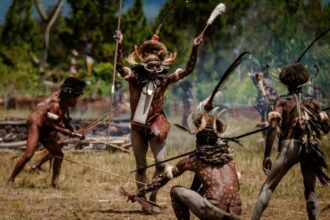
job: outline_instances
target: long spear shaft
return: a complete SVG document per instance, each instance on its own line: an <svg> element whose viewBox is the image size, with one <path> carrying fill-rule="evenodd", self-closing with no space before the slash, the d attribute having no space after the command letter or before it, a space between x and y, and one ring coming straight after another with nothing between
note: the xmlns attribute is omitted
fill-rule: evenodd
<svg viewBox="0 0 330 220"><path fill-rule="evenodd" d="M147 185L147 183L145 183L128 178L129 177L122 176L112 172L98 168L82 163L68 159L64 157L57 156L55 155L54 157L70 162L74 164L75 164L89 168L94 170L108 174L112 176L113 176L127 180L133 182L145 185ZM167 193L169 193L169 191L161 189L159 190Z"/></svg>
<svg viewBox="0 0 330 220"><path fill-rule="evenodd" d="M220 139L226 140L235 139L239 139L253 134L258 133L262 131L266 130L271 126L266 126L266 127L255 130L250 132L244 133L244 134L233 137L224 137Z"/></svg>
<svg viewBox="0 0 330 220"><path fill-rule="evenodd" d="M115 89L116 68L117 64L117 59L119 43L119 39L116 39L115 55L114 58L113 74L112 81L111 94L110 109L110 113L112 110L113 101ZM121 18L122 8L122 0L120 0L119 5L118 20L117 27L117 31L120 31ZM107 144L108 144L110 133L110 121L109 119L109 124L107 134Z"/></svg>
<svg viewBox="0 0 330 220"><path fill-rule="evenodd" d="M160 162L159 162L146 166L142 168L140 168L129 172L131 173L146 169L150 167L156 166L163 163L176 159L182 157L189 155L190 155L196 152L196 150L195 150L188 152L174 157L164 160Z"/></svg>
<svg viewBox="0 0 330 220"><path fill-rule="evenodd" d="M114 60L113 76L112 81L111 97L111 101L110 110L111 111L113 100L113 95L115 90L114 83L115 85L116 71L117 59L118 51L119 39L116 39L115 55ZM122 8L122 0L120 0L119 7L118 20L117 27L117 31L120 31L121 18Z"/></svg>
<svg viewBox="0 0 330 220"><path fill-rule="evenodd" d="M82 128L75 132L82 134L80 133L85 132L86 132L92 129L98 125L105 120L108 115L111 115L112 112L108 112L103 116L90 124L87 126ZM67 135L61 139L56 142L59 144L60 144L64 143L70 139L72 138L68 135ZM11 157L11 159L15 159L23 155L24 153L22 154L21 152L21 154ZM44 152L48 150L46 149L44 149L39 151L36 153L40 152ZM115 110L114 108L113 112Z"/></svg>
<svg viewBox="0 0 330 220"><path fill-rule="evenodd" d="M151 167L156 166L165 162L166 162L179 158L196 153L196 150L194 150L189 152L170 158L165 160L157 163L146 166L142 168L137 169L132 171L130 171L130 173L135 172L146 169L147 168ZM243 134L238 136L225 138L221 138L221 139L228 140L233 140L241 138L257 133L268 129L270 127L268 126L266 127L249 132Z"/></svg>

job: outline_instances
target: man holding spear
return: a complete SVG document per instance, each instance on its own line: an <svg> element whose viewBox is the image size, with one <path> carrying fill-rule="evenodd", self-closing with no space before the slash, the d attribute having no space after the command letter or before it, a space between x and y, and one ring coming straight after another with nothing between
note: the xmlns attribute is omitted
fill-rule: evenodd
<svg viewBox="0 0 330 220"><path fill-rule="evenodd" d="M165 91L169 85L180 80L192 72L196 63L198 47L203 41L203 35L198 36L194 41L192 52L189 61L184 69L178 69L172 73L168 73L168 69L170 65L175 59L176 53L169 57L167 49L165 45L158 41L158 35L153 35L152 39L143 43L140 47L136 47L135 51L129 57L129 61L132 66L131 68L123 67L122 62L122 41L123 37L121 33L117 31L116 38L119 39L118 62L116 68L120 75L129 82L131 117L132 121L131 126L131 139L137 168L145 167L147 165L146 156L149 144L154 155L156 162L159 162L165 159L165 141L170 128L163 110L164 98ZM136 174L136 181L147 183L147 177L144 169ZM164 172L165 165L163 164L156 167L155 176ZM151 201L156 201L156 191L150 197ZM139 57L139 62L135 62L135 57ZM138 189L144 185L138 184Z"/></svg>
<svg viewBox="0 0 330 220"><path fill-rule="evenodd" d="M158 29L151 40L145 41L141 46L135 46L135 50L127 59L132 68L124 67L122 63L122 44L123 36L120 31L117 31L115 37L118 44L118 50L116 68L120 75L129 82L130 101L131 113L131 137L132 145L136 161L136 168L140 170L136 174L136 181L147 183L146 169L139 169L147 166L146 155L149 144L154 155L156 163L165 160L165 142L170 126L163 111L164 97L166 90L169 85L182 79L192 73L196 63L198 48L203 41L204 33L206 29L214 20L219 15L225 11L225 5L219 4L211 15L203 31L194 41L190 58L184 69L180 68L169 74L169 68L176 57L176 53L169 56L167 48L163 43L159 42ZM165 163L156 166L154 177L164 172L166 167ZM149 199L155 203L157 191L153 191ZM143 185L137 184L140 189Z"/></svg>

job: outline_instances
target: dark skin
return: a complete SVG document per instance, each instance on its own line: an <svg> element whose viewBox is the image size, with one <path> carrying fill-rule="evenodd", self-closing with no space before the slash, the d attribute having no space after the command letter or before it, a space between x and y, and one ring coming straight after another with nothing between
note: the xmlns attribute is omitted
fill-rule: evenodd
<svg viewBox="0 0 330 220"><path fill-rule="evenodd" d="M55 156L53 166L53 177L51 183L52 187L56 187L58 182L59 173L61 168L62 158L64 155L61 149L62 147L57 143L58 137L58 132L63 134L82 138L82 135L72 131L67 118L68 108L76 105L78 97L72 97L64 99L59 98L58 92L52 94L34 108L27 120L28 134L27 144L23 156L18 160L14 169L6 184L7 188L12 188L15 178L24 167L27 162L31 159L38 146L39 142L49 151L51 155ZM52 119L49 117L49 113L57 115L58 119Z"/></svg>
<svg viewBox="0 0 330 220"><path fill-rule="evenodd" d="M156 114L160 114L163 112L164 96L167 88L170 84L178 81L188 75L192 72L195 66L197 57L197 50L199 46L204 40L202 34L196 38L194 40L192 53L189 61L184 69L178 69L177 72L171 73L165 77L163 86L157 89L151 106L149 112L149 118ZM138 77L135 73L128 68L124 68L122 65L121 56L121 47L123 36L120 32L116 32L115 38L119 43L120 50L119 48L117 70L123 78L129 81L130 104L131 110L132 115L134 115L140 96L141 90L142 92L142 87L136 84ZM161 67L160 62L156 62L151 65L148 64L147 68L156 75ZM149 54L145 54L144 57L147 60L155 58L155 54L151 53Z"/></svg>
<svg viewBox="0 0 330 220"><path fill-rule="evenodd" d="M318 146L318 141L321 137L322 133L329 133L329 119L326 113L322 111L318 103L309 96L302 93L300 88L295 87L293 91L289 89L289 94L284 96L280 96L277 100L273 111L269 113L269 117L270 127L267 134L263 163L263 169L267 177L262 187L252 215L253 220L261 219L264 211L267 207L270 201L272 195L278 185L282 179L293 166L298 163L300 164L304 187L304 194L306 202L306 208L309 219L319 219L319 211L317 197L315 190L316 182L317 177L321 183L325 184L330 180L322 169L326 167L326 161L322 156L321 150ZM279 144L279 153L273 164L270 158L270 155L278 127L280 127Z"/></svg>
<svg viewBox="0 0 330 220"><path fill-rule="evenodd" d="M171 73L167 71L172 61L168 62L170 57L161 54L166 50L153 48L153 49L136 52L134 53L140 57L140 63L136 65L134 64L130 67L123 67L122 44L123 36L119 30L114 36L118 43L118 50L116 70L129 84L129 89L131 118L133 119L142 93L147 82L154 82L155 88L154 88L152 101L147 113L146 122L142 124L138 122L132 121L131 139L137 168L146 166L146 155L148 147L152 149L155 159L160 161L165 159L165 140L169 127L168 123L166 120L163 109L165 96L165 93L169 85L176 82L192 73L193 70L196 64L198 48L203 41L203 36L198 36L194 41L192 51L189 60L184 68L178 69ZM165 119L160 123L163 125L168 125L166 131L161 132L158 139L157 135L151 133L151 124L159 117ZM136 174L136 180L140 182L146 182L147 176L144 169ZM155 176L164 171L165 164L162 164L157 166L154 175ZM150 200L156 201L157 190L150 195ZM142 185L138 184L138 188Z"/></svg>
<svg viewBox="0 0 330 220"><path fill-rule="evenodd" d="M240 214L241 200L239 194L239 183L234 162L232 161L222 166L212 165L205 163L194 156L189 158L179 161L176 165L172 170L172 173L174 178L181 175L186 171L192 171L198 176L202 183L205 191L205 197L215 206L223 210L227 211L231 211L238 215ZM163 186L170 180L165 173L153 179L152 183L151 183L142 188L136 192L131 194L129 198L133 203L136 196L142 197L147 193ZM236 207L232 211L230 207Z"/></svg>
<svg viewBox="0 0 330 220"><path fill-rule="evenodd" d="M293 96L286 98L278 98L275 104L274 111L279 113L282 118L273 118L270 122L270 127L268 131L266 142L266 147L265 147L263 163L262 163L265 174L268 175L270 172L272 166L272 162L270 158L271 149L274 143L275 137L276 137L277 127L280 127L280 141L293 138L296 139L301 139L304 133L302 132L294 132L294 123L297 119L297 115L292 113L296 106L296 102ZM312 99L304 101L304 105L308 107L316 113L318 114L321 110L319 103ZM324 130L325 133L329 132L329 130ZM318 117L318 115L315 116Z"/></svg>

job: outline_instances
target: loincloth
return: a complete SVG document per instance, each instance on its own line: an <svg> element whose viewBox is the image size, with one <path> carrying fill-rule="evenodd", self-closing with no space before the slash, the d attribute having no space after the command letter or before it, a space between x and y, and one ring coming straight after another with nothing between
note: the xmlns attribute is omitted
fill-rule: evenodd
<svg viewBox="0 0 330 220"><path fill-rule="evenodd" d="M206 206L219 213L226 216L233 217L238 219L242 219L240 218L242 217L235 214L233 214L222 209L218 207L217 207L211 203L208 199L204 197L204 202Z"/></svg>

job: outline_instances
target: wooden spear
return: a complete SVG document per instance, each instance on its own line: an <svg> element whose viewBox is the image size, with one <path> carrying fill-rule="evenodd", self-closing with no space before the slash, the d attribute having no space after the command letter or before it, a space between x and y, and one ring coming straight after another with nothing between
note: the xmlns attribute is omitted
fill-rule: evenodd
<svg viewBox="0 0 330 220"><path fill-rule="evenodd" d="M113 74L112 81L111 94L110 109L110 113L112 110L113 101L115 89L116 68L117 64L117 59L119 43L119 39L116 39L115 55L114 58ZM120 30L121 17L122 11L122 0L119 1L119 5L118 20L117 27L116 31L119 32ZM109 124L107 134L107 146L108 144L110 133L110 125L111 121L109 119Z"/></svg>

